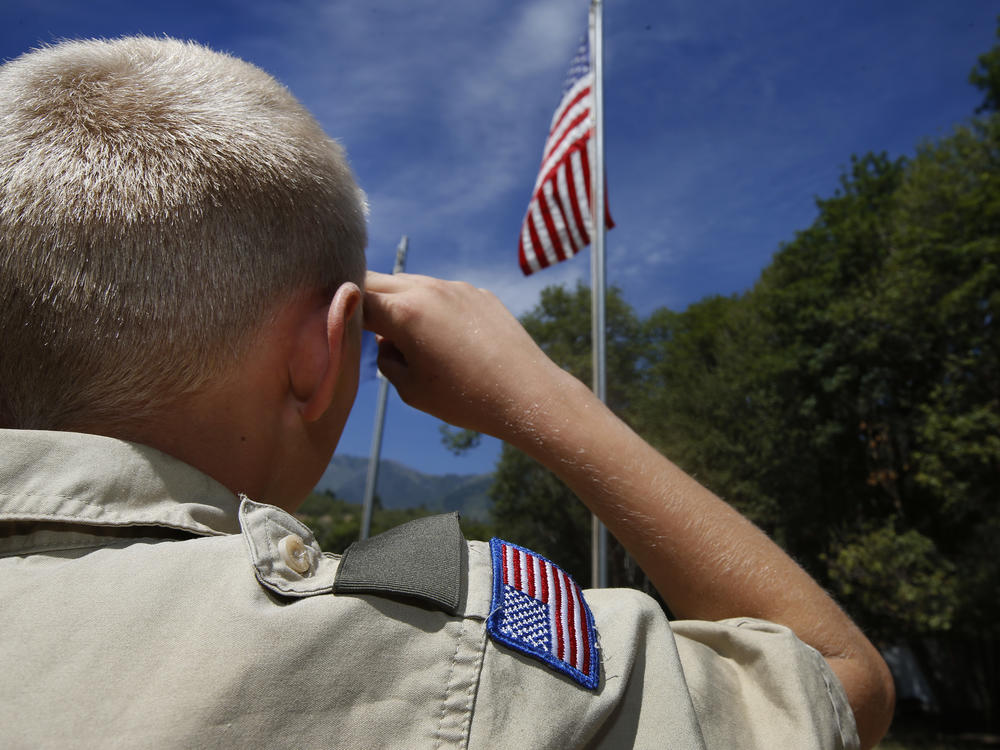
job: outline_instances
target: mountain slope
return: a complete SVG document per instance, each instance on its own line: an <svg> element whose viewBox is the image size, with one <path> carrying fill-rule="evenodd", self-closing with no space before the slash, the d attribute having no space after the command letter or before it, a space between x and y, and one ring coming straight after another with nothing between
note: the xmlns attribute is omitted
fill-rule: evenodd
<svg viewBox="0 0 1000 750"><path fill-rule="evenodd" d="M470 475L449 474L440 476L425 474L393 460L384 460L380 463L376 492L383 508L409 508L422 506L431 511L438 512L458 511L467 519L484 521L489 519L490 500L487 493L492 482L492 474ZM368 458L335 455L316 487L317 491L330 490L338 497L350 502L361 503L363 499L368 467Z"/></svg>

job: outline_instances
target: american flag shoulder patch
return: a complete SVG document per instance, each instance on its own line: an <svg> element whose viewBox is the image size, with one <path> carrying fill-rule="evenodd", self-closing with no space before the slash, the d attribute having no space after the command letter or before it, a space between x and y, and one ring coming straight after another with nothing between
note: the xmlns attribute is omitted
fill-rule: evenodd
<svg viewBox="0 0 1000 750"><path fill-rule="evenodd" d="M530 657L538 659L587 688L596 690L599 684L600 670L593 616L577 583L563 570L548 560L520 546L495 538L490 541L493 566L493 588L491 612L487 620L487 630L492 639Z"/></svg>

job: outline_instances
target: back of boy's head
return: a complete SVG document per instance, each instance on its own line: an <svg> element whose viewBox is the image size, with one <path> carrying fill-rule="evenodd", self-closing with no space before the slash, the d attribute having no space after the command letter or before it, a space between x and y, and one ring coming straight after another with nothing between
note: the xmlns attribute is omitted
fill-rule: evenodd
<svg viewBox="0 0 1000 750"><path fill-rule="evenodd" d="M282 305L301 293L332 292L345 281L364 282L365 202L340 149L285 88L255 66L192 43L136 37L110 41L68 42L31 52L0 68L0 428L87 429L138 424L229 371L246 355L256 332Z"/></svg>

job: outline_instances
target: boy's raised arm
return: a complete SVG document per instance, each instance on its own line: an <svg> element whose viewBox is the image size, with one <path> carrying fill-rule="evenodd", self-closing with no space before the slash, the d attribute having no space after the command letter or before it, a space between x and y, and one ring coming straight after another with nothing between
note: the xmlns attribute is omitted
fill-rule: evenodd
<svg viewBox="0 0 1000 750"><path fill-rule="evenodd" d="M367 325L380 339L379 367L407 403L453 424L490 434L514 445L555 472L630 551L675 614L684 619L718 620L730 617L755 617L785 625L822 654L842 683L856 717L862 747L872 747L885 732L891 719L894 696L891 676L879 653L845 614L805 572L755 526L649 446L614 415L585 386L550 360L492 293L463 284L417 276L368 273L364 311Z"/></svg>

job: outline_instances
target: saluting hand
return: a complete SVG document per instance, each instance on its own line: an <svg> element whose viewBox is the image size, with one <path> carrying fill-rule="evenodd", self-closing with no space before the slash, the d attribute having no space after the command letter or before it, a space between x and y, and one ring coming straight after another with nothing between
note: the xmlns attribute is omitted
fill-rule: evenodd
<svg viewBox="0 0 1000 750"><path fill-rule="evenodd" d="M376 334L379 342L378 367L396 388L402 399L408 404L455 425L479 431L513 442L531 426L531 415L563 389L572 378L545 355L510 312L491 292L463 283L407 274L390 275L368 272L364 304L365 326Z"/></svg>

